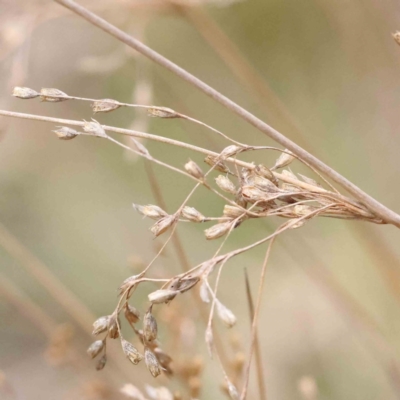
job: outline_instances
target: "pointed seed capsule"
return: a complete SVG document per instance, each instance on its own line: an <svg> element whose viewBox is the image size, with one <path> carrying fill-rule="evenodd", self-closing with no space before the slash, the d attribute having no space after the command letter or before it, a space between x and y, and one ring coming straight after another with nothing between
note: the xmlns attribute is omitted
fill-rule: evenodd
<svg viewBox="0 0 400 400"><path fill-rule="evenodd" d="M144 316L143 321L143 334L146 341L149 342L156 340L158 331L157 321L154 317L151 312L151 307L146 313Z"/></svg>
<svg viewBox="0 0 400 400"><path fill-rule="evenodd" d="M191 160L189 160L184 166L185 169L189 174L197 179L201 180L204 178L204 174L200 167L193 161Z"/></svg>
<svg viewBox="0 0 400 400"><path fill-rule="evenodd" d="M101 333L106 331L108 328L108 324L110 317L111 316L103 316L99 318L93 323L93 330L92 334L95 335L97 335Z"/></svg>
<svg viewBox="0 0 400 400"><path fill-rule="evenodd" d="M193 207L185 206L182 211L182 216L186 219L192 222L202 222L205 220L205 216L203 215Z"/></svg>
<svg viewBox="0 0 400 400"><path fill-rule="evenodd" d="M39 93L32 89L25 87L14 87L12 95L15 97L22 99L28 99L35 98L39 96Z"/></svg>
<svg viewBox="0 0 400 400"><path fill-rule="evenodd" d="M134 307L126 303L125 307L125 311L124 313L126 320L132 324L135 324L140 318L140 314L138 310Z"/></svg>
<svg viewBox="0 0 400 400"><path fill-rule="evenodd" d="M158 304L167 303L174 299L175 297L179 292L178 292L174 290L162 289L164 290L158 290L149 294L148 296L148 300L152 303L154 304Z"/></svg>
<svg viewBox="0 0 400 400"><path fill-rule="evenodd" d="M162 218L155 223L150 229L150 230L156 237L162 234L166 231L172 226L175 221L175 217L176 216L172 215L171 216L167 216Z"/></svg>
<svg viewBox="0 0 400 400"><path fill-rule="evenodd" d="M288 165L293 161L295 157L293 156L289 150L285 149L285 152L281 153L281 154L276 161L274 166L273 169L283 168L284 167Z"/></svg>
<svg viewBox="0 0 400 400"><path fill-rule="evenodd" d="M155 356L153 352L146 347L145 346L145 351L144 356L146 365L153 377L156 377L161 374L161 368L156 356Z"/></svg>
<svg viewBox="0 0 400 400"><path fill-rule="evenodd" d="M226 222L224 223L220 223L213 226L205 230L204 232L207 240L211 240L219 238L223 236L230 230L232 223L230 222Z"/></svg>
<svg viewBox="0 0 400 400"><path fill-rule="evenodd" d="M62 126L58 127L56 127L58 128L52 131L57 135L59 139L64 140L70 140L74 138L79 135L79 132L74 129L68 127Z"/></svg>
<svg viewBox="0 0 400 400"><path fill-rule="evenodd" d="M135 365L137 365L143 358L143 357L133 345L129 342L124 339L121 339L121 343L123 351L130 361Z"/></svg>
<svg viewBox="0 0 400 400"><path fill-rule="evenodd" d="M234 184L228 177L221 175L220 175L215 179L218 186L224 191L232 194L236 194L237 190L237 189Z"/></svg>
<svg viewBox="0 0 400 400"><path fill-rule="evenodd" d="M42 88L40 94L40 100L44 102L59 102L63 101L68 100L68 95L60 90L53 88Z"/></svg>
<svg viewBox="0 0 400 400"><path fill-rule="evenodd" d="M133 204L133 206L138 212L144 216L148 217L155 220L159 220L160 218L168 216L168 215L164 210L159 207L155 205L146 205L144 206Z"/></svg>
<svg viewBox="0 0 400 400"><path fill-rule="evenodd" d="M93 359L94 358L101 352L104 347L104 341L102 340L97 340L91 344L87 350L88 355Z"/></svg>
<svg viewBox="0 0 400 400"><path fill-rule="evenodd" d="M105 366L107 361L107 357L105 353L99 360L96 365L96 370L98 371L102 370Z"/></svg>
<svg viewBox="0 0 400 400"><path fill-rule="evenodd" d="M121 106L119 102L115 100L111 99L100 99L102 100L97 100L91 104L94 113L105 112L109 112L119 108Z"/></svg>

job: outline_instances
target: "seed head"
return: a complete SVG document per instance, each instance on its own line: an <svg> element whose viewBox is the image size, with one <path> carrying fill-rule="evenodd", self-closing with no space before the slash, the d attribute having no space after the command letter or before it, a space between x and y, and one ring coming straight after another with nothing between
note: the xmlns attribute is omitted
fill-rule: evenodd
<svg viewBox="0 0 400 400"><path fill-rule="evenodd" d="M156 304L168 303L175 298L175 296L179 293L176 291L167 289L165 290L158 290L149 294L148 299L151 303Z"/></svg>
<svg viewBox="0 0 400 400"><path fill-rule="evenodd" d="M98 371L102 370L105 366L107 361L107 357L105 353L98 361L96 365L96 370Z"/></svg>
<svg viewBox="0 0 400 400"><path fill-rule="evenodd" d="M205 220L205 216L203 215L193 207L185 206L182 211L182 216L186 219L192 222L202 222Z"/></svg>
<svg viewBox="0 0 400 400"><path fill-rule="evenodd" d="M88 355L93 359L94 358L101 352L104 347L104 341L102 340L97 340L91 344L87 350Z"/></svg>
<svg viewBox="0 0 400 400"><path fill-rule="evenodd" d="M148 114L150 117L169 118L179 118L180 116L179 114L172 109L165 107L153 107L148 109Z"/></svg>
<svg viewBox="0 0 400 400"><path fill-rule="evenodd" d="M242 147L235 145L230 145L223 149L219 157L226 158L231 157L243 151L243 147Z"/></svg>
<svg viewBox="0 0 400 400"><path fill-rule="evenodd" d="M228 218L235 219L241 216L243 216L243 210L238 207L232 206L227 204L227 205L224 206L223 215L223 216Z"/></svg>
<svg viewBox="0 0 400 400"><path fill-rule="evenodd" d="M271 169L275 169L282 168L288 165L293 161L295 157L286 149L285 148L285 152L281 153L281 154L276 161L274 167Z"/></svg>
<svg viewBox="0 0 400 400"><path fill-rule="evenodd" d="M40 97L41 101L48 102L59 102L63 101L68 100L68 95L60 90L53 88L42 88L40 93Z"/></svg>
<svg viewBox="0 0 400 400"><path fill-rule="evenodd" d="M99 137L107 138L107 135L104 129L101 124L97 121L93 119L89 123L88 121L84 121L84 123L83 130L88 133Z"/></svg>
<svg viewBox="0 0 400 400"><path fill-rule="evenodd" d="M215 170L220 171L218 172L228 173L229 171L228 167L222 161L218 161L216 156L214 156L208 155L204 160L205 163L213 167L214 167Z"/></svg>
<svg viewBox="0 0 400 400"><path fill-rule="evenodd" d="M125 313L124 313L126 320L132 324L135 324L140 318L140 314L138 310L134 307L126 303L125 306Z"/></svg>
<svg viewBox="0 0 400 400"><path fill-rule="evenodd" d="M237 190L234 184L228 177L221 175L220 175L215 179L218 186L224 191L232 194L236 194Z"/></svg>
<svg viewBox="0 0 400 400"><path fill-rule="evenodd" d="M108 324L110 317L111 316L103 316L99 318L93 323L93 330L92 334L95 335L97 335L101 333L106 331L108 328Z"/></svg>
<svg viewBox="0 0 400 400"><path fill-rule="evenodd" d="M255 169L256 174L270 180L271 181L276 184L277 182L277 180L271 170L264 165L263 164L259 164Z"/></svg>
<svg viewBox="0 0 400 400"><path fill-rule="evenodd" d="M219 301L217 299L216 304L218 317L229 327L231 327L235 325L237 320L236 317L231 310L230 310L224 305Z"/></svg>
<svg viewBox="0 0 400 400"><path fill-rule="evenodd" d="M215 225L210 228L206 229L204 232L207 240L211 240L219 238L223 236L230 230L232 223L230 222L226 222L224 223L220 223Z"/></svg>
<svg viewBox="0 0 400 400"><path fill-rule="evenodd" d="M123 351L130 361L135 365L137 365L143 358L143 357L133 345L129 342L124 339L121 339L121 343Z"/></svg>
<svg viewBox="0 0 400 400"><path fill-rule="evenodd" d="M170 215L167 216L162 218L155 223L150 229L151 231L156 237L160 235L166 231L172 226L175 221L175 217L174 215L168 216Z"/></svg>
<svg viewBox="0 0 400 400"><path fill-rule="evenodd" d="M57 128L57 129L52 131L57 135L59 139L64 140L70 140L74 138L80 134L79 132L74 129L68 127L62 126L58 127Z"/></svg>
<svg viewBox="0 0 400 400"><path fill-rule="evenodd" d="M105 112L109 112L119 108L121 106L119 102L115 100L111 99L103 99L99 100L94 101L91 106L92 108L94 113Z"/></svg>
<svg viewBox="0 0 400 400"><path fill-rule="evenodd" d="M144 356L146 365L153 377L156 377L161 374L161 367L156 356L155 356L153 352L146 347L145 350Z"/></svg>
<svg viewBox="0 0 400 400"><path fill-rule="evenodd" d="M244 199L250 202L263 201L268 201L268 199L269 195L267 193L252 185L246 185L242 187L242 195Z"/></svg>
<svg viewBox="0 0 400 400"><path fill-rule="evenodd" d="M133 204L133 206L138 212L144 216L148 217L155 220L159 220L160 218L168 216L168 214L163 210L159 207L155 205L146 205L144 206Z"/></svg>
<svg viewBox="0 0 400 400"><path fill-rule="evenodd" d="M28 99L35 98L39 96L39 93L32 89L25 87L14 87L12 95L15 97L22 99Z"/></svg>
<svg viewBox="0 0 400 400"><path fill-rule="evenodd" d="M204 174L200 167L194 162L194 161L190 160L185 164L184 168L189 174L197 179L202 180L204 179Z"/></svg>
<svg viewBox="0 0 400 400"><path fill-rule="evenodd" d="M117 322L118 317L116 315L112 315L109 320L108 325L109 337L112 339L117 339L119 336L119 331L118 327L119 323L119 319Z"/></svg>
<svg viewBox="0 0 400 400"><path fill-rule="evenodd" d="M144 316L143 321L143 334L146 341L149 342L156 340L157 336L158 329L156 320L152 314L151 311L151 307L146 313Z"/></svg>

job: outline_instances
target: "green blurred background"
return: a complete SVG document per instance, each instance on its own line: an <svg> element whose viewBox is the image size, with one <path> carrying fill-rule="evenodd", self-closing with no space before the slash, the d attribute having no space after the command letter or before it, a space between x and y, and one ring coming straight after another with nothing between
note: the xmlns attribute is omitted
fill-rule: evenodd
<svg viewBox="0 0 400 400"><path fill-rule="evenodd" d="M140 264L150 261L165 237L154 239L148 229L152 223L133 211L132 204L155 203L144 163L106 141L83 136L69 142L57 140L49 123L0 118L0 399L83 399L124 398L116 392L127 381L143 389L145 383L180 388L179 381L162 377L155 382L142 365L134 367L123 358L118 344L110 344L108 351L114 360L100 373L84 352L92 339L88 336L94 318L112 312L117 302L116 289L124 279L140 270ZM392 209L399 211L399 147L400 49L390 34L400 28L400 5L394 0L307 0L177 1L106 1L81 2L207 82L284 133ZM281 236L274 247L267 275L259 331L268 399L287 400L390 400L400 398L400 297L399 232L393 226L377 226L322 218ZM90 104L71 101L53 104L11 98L12 86L55 87L71 95L170 107L206 122L240 141L260 145L273 145L272 141L173 75L147 61L97 29L49 1L0 1L0 104L3 109L79 120L92 118ZM160 315L161 337L165 350L178 360L202 354L205 364L200 399L225 398L219 388L223 378L216 360L209 359L204 344L204 324L198 321L198 307L187 294L177 298L185 322L179 325L174 316ZM238 317L239 348L247 355L250 333L243 269L247 269L255 297L265 247L231 260L221 276L220 298ZM201 128L184 121L153 119L126 108L95 117L101 123L151 132L219 151L227 144ZM221 242L205 242L202 225L180 224L178 231L191 265L210 258ZM170 213L177 209L194 183L171 172L153 166ZM225 247L227 251L264 237L283 221L272 219L266 222L248 221L234 232ZM189 157L201 164L203 158L186 150L145 142L152 155L181 168ZM189 203L208 216L219 216L224 206L220 199L201 188ZM171 246L153 269L156 276L171 276L181 271L178 257ZM228 354L233 354L231 332L216 324ZM148 292L156 287L148 287L135 294L135 305L144 311ZM273 165L276 153L255 154L255 161ZM249 399L258 398L255 374L252 370ZM306 171L296 163L293 171Z"/></svg>

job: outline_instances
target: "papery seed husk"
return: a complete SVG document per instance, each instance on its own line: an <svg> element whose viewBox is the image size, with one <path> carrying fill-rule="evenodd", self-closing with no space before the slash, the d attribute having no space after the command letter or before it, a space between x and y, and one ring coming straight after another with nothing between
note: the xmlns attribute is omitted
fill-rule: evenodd
<svg viewBox="0 0 400 400"><path fill-rule="evenodd" d="M175 220L175 216L171 215L173 216L167 216L162 218L153 225L150 229L150 230L156 237L162 234L170 228L173 224Z"/></svg>
<svg viewBox="0 0 400 400"><path fill-rule="evenodd" d="M233 156L237 154L243 150L243 148L236 145L230 145L225 148L224 148L220 154L220 158L221 157L225 158Z"/></svg>
<svg viewBox="0 0 400 400"><path fill-rule="evenodd" d="M238 207L233 206L229 205L225 205L224 207L223 214L224 217L235 219L244 215L244 211Z"/></svg>
<svg viewBox="0 0 400 400"><path fill-rule="evenodd" d="M39 93L34 90L30 88L24 87L14 87L12 95L15 97L22 99L30 99L35 98L39 96Z"/></svg>
<svg viewBox="0 0 400 400"><path fill-rule="evenodd" d="M282 168L288 165L293 161L295 157L293 156L289 150L285 149L285 152L281 153L281 154L276 161L276 162L273 168L274 169Z"/></svg>
<svg viewBox="0 0 400 400"><path fill-rule="evenodd" d="M40 97L41 101L50 102L59 102L67 100L68 95L60 90L53 88L42 88L40 93Z"/></svg>
<svg viewBox="0 0 400 400"><path fill-rule="evenodd" d="M121 106L118 101L111 99L100 99L102 100L97 100L91 104L94 113L105 112L109 112L119 108Z"/></svg>
<svg viewBox="0 0 400 400"><path fill-rule="evenodd" d="M210 301L209 290L206 282L203 279L201 286L200 284L200 289L199 291L201 300L206 303L209 303Z"/></svg>
<svg viewBox="0 0 400 400"><path fill-rule="evenodd" d="M146 348L145 347L145 352L144 356L146 365L153 377L156 377L161 374L161 368L157 358L150 349Z"/></svg>
<svg viewBox="0 0 400 400"><path fill-rule="evenodd" d="M281 173L282 175L292 179L294 180L298 180L298 179L294 173L292 171L288 170L282 170Z"/></svg>
<svg viewBox="0 0 400 400"><path fill-rule="evenodd" d="M103 350L104 346L104 341L102 340L97 340L91 344L87 350L88 355L93 359L94 358Z"/></svg>
<svg viewBox="0 0 400 400"><path fill-rule="evenodd" d="M268 179L274 183L276 182L276 179L274 175L271 170L264 165L263 164L259 164L255 169L256 174L265 178Z"/></svg>
<svg viewBox="0 0 400 400"><path fill-rule="evenodd" d="M140 318L140 312L134 307L126 303L125 307L125 311L124 313L126 320L132 324L135 324Z"/></svg>
<svg viewBox="0 0 400 400"><path fill-rule="evenodd" d="M253 201L251 202L260 201L268 201L268 198L272 196L271 195L265 192L254 186L250 185L246 185L242 187L242 196L248 201Z"/></svg>
<svg viewBox="0 0 400 400"><path fill-rule="evenodd" d="M161 349L158 347L157 347L153 349L153 352L157 358L160 364L163 368L167 368L172 361L172 358L166 353Z"/></svg>
<svg viewBox="0 0 400 400"><path fill-rule="evenodd" d="M148 296L148 300L152 303L154 304L158 304L167 303L174 299L178 292L173 290L164 289L162 290L158 290L149 294Z"/></svg>
<svg viewBox="0 0 400 400"><path fill-rule="evenodd" d="M143 358L143 357L133 345L129 342L124 339L121 339L121 342L122 348L125 354L131 362L135 365L139 363Z"/></svg>
<svg viewBox="0 0 400 400"><path fill-rule="evenodd" d="M204 178L204 174L200 167L193 161L191 160L189 160L185 165L184 167L187 172L192 176L200 180L201 180Z"/></svg>
<svg viewBox="0 0 400 400"><path fill-rule="evenodd" d="M93 119L91 120L93 121L84 121L84 123L83 130L88 133L99 137L107 138L107 135L104 129L101 124L97 121Z"/></svg>
<svg viewBox="0 0 400 400"><path fill-rule="evenodd" d="M295 214L296 214L299 216L304 216L310 214L313 210L314 209L308 206L304 205L299 204L301 205L295 205L293 209L294 209Z"/></svg>
<svg viewBox="0 0 400 400"><path fill-rule="evenodd" d="M320 185L313 179L299 173L298 174L303 180L305 182L311 185L320 187L322 185Z"/></svg>
<svg viewBox="0 0 400 400"><path fill-rule="evenodd" d="M217 161L217 157L209 155L204 159L204 162L213 167L215 168L213 169L224 173L228 173L229 171L228 167L221 161Z"/></svg>
<svg viewBox="0 0 400 400"><path fill-rule="evenodd" d="M165 118L179 118L180 116L177 112L172 109L165 107L151 107L153 108L148 108L148 115L152 117Z"/></svg>
<svg viewBox="0 0 400 400"><path fill-rule="evenodd" d="M264 191L266 191L270 193L277 193L279 190L279 188L269 180L263 177L259 176L255 176L253 180L253 184L258 188Z"/></svg>
<svg viewBox="0 0 400 400"><path fill-rule="evenodd" d="M105 367L107 361L107 357L105 353L98 361L96 365L96 370L100 371L101 370Z"/></svg>
<svg viewBox="0 0 400 400"><path fill-rule="evenodd" d="M99 318L93 323L93 330L92 334L95 335L97 335L101 333L106 331L108 329L108 325L110 317L111 316L103 316Z"/></svg>
<svg viewBox="0 0 400 400"><path fill-rule="evenodd" d="M234 184L228 177L221 175L219 175L215 180L220 189L221 189L226 192L233 194L236 194L237 190L237 189Z"/></svg>
<svg viewBox="0 0 400 400"><path fill-rule="evenodd" d="M150 310L149 309L144 316L143 321L143 334L146 341L149 342L156 340L158 331L157 322L153 315L152 315Z"/></svg>
<svg viewBox="0 0 400 400"><path fill-rule="evenodd" d="M154 205L145 205L145 206L133 204L133 206L138 212L144 216L148 217L155 220L159 220L160 218L168 216L168 214L162 209L158 206Z"/></svg>
<svg viewBox="0 0 400 400"><path fill-rule="evenodd" d="M56 127L58 128L52 131L57 135L59 139L64 140L70 140L74 138L79 135L79 132L74 129L67 127L64 126L60 127Z"/></svg>
<svg viewBox="0 0 400 400"><path fill-rule="evenodd" d="M231 310L230 310L218 300L216 300L216 303L217 313L220 319L229 327L231 327L235 325L237 320L236 317Z"/></svg>
<svg viewBox="0 0 400 400"><path fill-rule="evenodd" d="M200 277L196 275L190 275L183 277L179 277L172 279L168 286L168 289L174 290L183 293L188 290L195 286L199 281Z"/></svg>
<svg viewBox="0 0 400 400"><path fill-rule="evenodd" d="M135 138L131 136L130 139L132 141L133 141L138 152L145 156L149 158L150 156L150 154L148 150L140 141Z"/></svg>
<svg viewBox="0 0 400 400"><path fill-rule="evenodd" d="M110 318L108 325L108 327L109 337L112 339L117 339L119 336L119 331L118 327L119 319L117 324L117 318L119 318L119 317L112 315Z"/></svg>
<svg viewBox="0 0 400 400"><path fill-rule="evenodd" d="M202 222L205 220L205 216L200 213L199 211L192 207L186 206L185 206L182 211L182 216L186 219L192 222Z"/></svg>
<svg viewBox="0 0 400 400"><path fill-rule="evenodd" d="M207 240L213 240L221 237L225 235L230 229L233 223L229 222L224 222L226 223L220 223L215 225L210 228L206 229L204 232Z"/></svg>

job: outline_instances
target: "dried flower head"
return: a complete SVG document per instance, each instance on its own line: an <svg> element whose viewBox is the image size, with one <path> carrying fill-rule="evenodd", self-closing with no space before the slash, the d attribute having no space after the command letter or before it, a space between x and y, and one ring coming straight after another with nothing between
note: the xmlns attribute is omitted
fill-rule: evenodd
<svg viewBox="0 0 400 400"><path fill-rule="evenodd" d="M279 192L279 188L273 183L268 179L261 176L256 175L253 180L253 184L258 188L264 191L271 193L275 193Z"/></svg>
<svg viewBox="0 0 400 400"><path fill-rule="evenodd" d="M230 145L228 146L222 150L219 157L226 158L231 157L238 154L242 151L244 150L244 148L236 145Z"/></svg>
<svg viewBox="0 0 400 400"><path fill-rule="evenodd" d="M102 125L97 121L93 119L91 120L93 121L84 121L84 123L83 130L88 133L99 137L107 138L107 135Z"/></svg>
<svg viewBox="0 0 400 400"><path fill-rule="evenodd" d="M108 328L109 336L111 339L117 339L119 336L119 331L118 327L119 323L119 317L116 315L112 315L109 320L108 324Z"/></svg>
<svg viewBox="0 0 400 400"><path fill-rule="evenodd" d="M105 344L103 340L97 340L91 344L87 350L88 355L93 359L94 358L103 350Z"/></svg>
<svg viewBox="0 0 400 400"><path fill-rule="evenodd" d="M228 204L224 206L223 215L223 216L228 218L235 219L239 217L243 216L244 212L241 208L230 205L229 206Z"/></svg>
<svg viewBox="0 0 400 400"><path fill-rule="evenodd" d="M149 342L156 340L157 336L158 328L156 319L154 317L151 312L151 307L146 313L144 316L143 321L143 334L146 341Z"/></svg>
<svg viewBox="0 0 400 400"><path fill-rule="evenodd" d="M200 167L194 162L194 161L190 160L185 164L184 168L189 174L197 179L201 180L204 179L204 174Z"/></svg>
<svg viewBox="0 0 400 400"><path fill-rule="evenodd" d="M93 330L92 334L95 335L97 335L101 333L106 331L108 329L108 325L110 317L111 316L103 316L99 318L93 323Z"/></svg>
<svg viewBox="0 0 400 400"><path fill-rule="evenodd" d="M129 323L134 324L140 319L140 312L134 307L126 303L125 306L125 310L124 314L126 319Z"/></svg>
<svg viewBox="0 0 400 400"><path fill-rule="evenodd" d="M203 215L193 207L185 206L182 211L182 216L186 219L192 222L202 222L205 220L205 216Z"/></svg>
<svg viewBox="0 0 400 400"><path fill-rule="evenodd" d="M205 163L213 167L214 167L214 169L220 172L226 173L230 172L228 166L227 168L226 164L221 161L220 162L216 156L214 156L208 155L204 160Z"/></svg>
<svg viewBox="0 0 400 400"><path fill-rule="evenodd" d="M96 365L96 370L98 371L102 370L105 366L107 362L107 357L105 353L98 361Z"/></svg>
<svg viewBox="0 0 400 400"><path fill-rule="evenodd" d="M231 310L230 310L218 300L216 300L216 303L217 313L220 319L229 327L231 327L235 325L237 320L236 317Z"/></svg>
<svg viewBox="0 0 400 400"><path fill-rule="evenodd" d="M174 215L168 216L170 215L167 216L162 218L155 223L150 229L151 231L156 237L162 234L166 231L172 226L175 221L175 217Z"/></svg>
<svg viewBox="0 0 400 400"><path fill-rule="evenodd" d="M156 304L168 303L175 298L175 296L180 292L178 292L174 290L166 289L165 290L161 289L163 290L158 290L149 294L148 299L151 303Z"/></svg>
<svg viewBox="0 0 400 400"><path fill-rule="evenodd" d="M271 169L277 169L282 168L290 164L294 159L294 157L289 150L285 149L285 152L281 153L281 154L276 161L274 167Z"/></svg>
<svg viewBox="0 0 400 400"><path fill-rule="evenodd" d="M68 95L60 90L53 88L42 88L40 94L40 100L46 102L59 102L63 101L68 100Z"/></svg>
<svg viewBox="0 0 400 400"><path fill-rule="evenodd" d="M133 345L129 342L124 339L121 339L121 343L123 351L130 361L135 365L137 365L143 358L143 357Z"/></svg>
<svg viewBox="0 0 400 400"><path fill-rule="evenodd" d="M79 132L74 129L68 127L62 126L58 127L56 127L58 128L52 131L57 135L59 139L64 140L70 140L74 138L80 134Z"/></svg>
<svg viewBox="0 0 400 400"><path fill-rule="evenodd" d="M231 229L232 223L230 222L226 222L224 223L220 223L213 226L205 230L204 232L207 240L211 240L219 238L223 236Z"/></svg>
<svg viewBox="0 0 400 400"><path fill-rule="evenodd" d="M109 112L119 108L121 105L118 101L111 99L100 99L102 100L97 100L93 102L91 106L93 110L94 113L105 112Z"/></svg>
<svg viewBox="0 0 400 400"><path fill-rule="evenodd" d="M30 99L38 97L40 94L34 90L26 87L14 87L12 95L15 97L22 99Z"/></svg>
<svg viewBox="0 0 400 400"><path fill-rule="evenodd" d="M167 118L179 118L180 116L179 114L172 109L165 107L152 107L148 109L148 114L150 117Z"/></svg>
<svg viewBox="0 0 400 400"><path fill-rule="evenodd" d="M218 186L224 191L232 194L236 194L237 190L237 189L234 184L228 177L221 175L220 175L215 179Z"/></svg>
<svg viewBox="0 0 400 400"><path fill-rule="evenodd" d="M145 348L144 356L146 365L153 377L156 377L161 374L161 367L156 356L155 355L151 350L146 347Z"/></svg>
<svg viewBox="0 0 400 400"><path fill-rule="evenodd" d="M135 209L141 214L144 216L148 217L155 220L159 220L160 218L168 216L168 214L163 210L159 207L155 205L146 205L144 206L133 204L134 209Z"/></svg>

